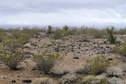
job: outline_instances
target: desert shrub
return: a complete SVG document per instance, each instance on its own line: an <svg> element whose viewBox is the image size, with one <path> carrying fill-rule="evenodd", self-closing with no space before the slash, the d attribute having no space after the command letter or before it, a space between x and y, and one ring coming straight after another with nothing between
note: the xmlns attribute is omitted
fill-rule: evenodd
<svg viewBox="0 0 126 84"><path fill-rule="evenodd" d="M98 56L93 59L86 61L86 64L83 65L84 69L83 68L83 73L91 75L97 75L102 73L105 72L106 68L112 64L107 60L105 59L107 58L103 57Z"/></svg>
<svg viewBox="0 0 126 84"><path fill-rule="evenodd" d="M6 32L0 32L0 42L3 41L3 40L6 36L7 35Z"/></svg>
<svg viewBox="0 0 126 84"><path fill-rule="evenodd" d="M13 70L17 70L18 69L17 66L19 63L20 62L22 61L24 57L24 53L20 51L16 52L12 52L8 53L10 52L6 53L1 53L0 56L0 61L1 61L11 69Z"/></svg>
<svg viewBox="0 0 126 84"><path fill-rule="evenodd" d="M54 32L54 36L52 36L56 39L62 39L63 35L63 30L59 28L57 28Z"/></svg>
<svg viewBox="0 0 126 84"><path fill-rule="evenodd" d="M48 37L53 31L51 30L54 28L49 25L47 31L47 33Z"/></svg>
<svg viewBox="0 0 126 84"><path fill-rule="evenodd" d="M79 78L74 75L70 74L67 74L63 76L58 80L61 82L63 83L61 84L70 84L75 82L75 81Z"/></svg>
<svg viewBox="0 0 126 84"><path fill-rule="evenodd" d="M106 38L108 42L109 41L111 44L115 44L117 37L115 36L113 36L114 27L111 27L111 29L107 28L106 30L108 34Z"/></svg>
<svg viewBox="0 0 126 84"><path fill-rule="evenodd" d="M18 63L23 60L24 54L22 50L18 48L22 47L21 46L19 42L20 41L18 41L15 39L8 39L7 41L3 42L2 42L1 46L1 50L2 52L0 54L0 60L11 69L14 70L18 69L17 68Z"/></svg>
<svg viewBox="0 0 126 84"><path fill-rule="evenodd" d="M12 32L13 39L14 37L16 39L21 37L22 35L22 33L20 29L14 29Z"/></svg>
<svg viewBox="0 0 126 84"><path fill-rule="evenodd" d="M50 72L51 68L55 65L58 60L59 56L59 54L55 53L50 52L52 53L47 52L50 50L46 49L40 54L42 55L35 55L34 53L33 58L36 60L37 66L40 70L42 70L47 74Z"/></svg>
<svg viewBox="0 0 126 84"><path fill-rule="evenodd" d="M112 66L111 66L107 68L106 71L107 75L110 77L121 77L122 75L122 69L118 67Z"/></svg>
<svg viewBox="0 0 126 84"><path fill-rule="evenodd" d="M82 81L83 83L81 84L110 84L110 82L106 79L108 78L101 76L103 75L99 76L97 76L89 75L85 77Z"/></svg>
<svg viewBox="0 0 126 84"><path fill-rule="evenodd" d="M38 33L43 31L43 30L36 27L31 28L27 27L24 27L21 32L25 34L29 34L31 36L38 34Z"/></svg>
<svg viewBox="0 0 126 84"><path fill-rule="evenodd" d="M123 80L119 78L113 77L114 78L110 78L108 81L111 83L109 84L124 84Z"/></svg>
<svg viewBox="0 0 126 84"><path fill-rule="evenodd" d="M66 25L62 27L64 28L62 29L63 31L63 36L67 36L71 34L70 33L69 26Z"/></svg>
<svg viewBox="0 0 126 84"><path fill-rule="evenodd" d="M89 30L89 34L95 38L104 38L106 34L107 33L103 30L95 29L93 28Z"/></svg>
<svg viewBox="0 0 126 84"><path fill-rule="evenodd" d="M74 39L76 39L80 42L90 42L92 38L91 36L87 34L88 35L85 34L81 34L83 35L79 35L79 36Z"/></svg>
<svg viewBox="0 0 126 84"><path fill-rule="evenodd" d="M122 35L126 34L126 28L123 28L119 30L118 33Z"/></svg>
<svg viewBox="0 0 126 84"><path fill-rule="evenodd" d="M123 56L126 56L126 42L122 44L123 45L116 44L114 48L114 53L117 53Z"/></svg>

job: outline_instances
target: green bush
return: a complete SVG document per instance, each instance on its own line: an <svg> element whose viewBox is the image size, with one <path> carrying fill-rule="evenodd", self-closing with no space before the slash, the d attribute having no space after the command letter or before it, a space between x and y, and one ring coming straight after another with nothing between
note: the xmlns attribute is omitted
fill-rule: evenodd
<svg viewBox="0 0 126 84"><path fill-rule="evenodd" d="M24 56L24 54L20 48L21 48L21 45L18 40L14 39L9 39L5 41L1 43L1 44L0 48L2 52L0 52L0 60L11 69L13 70L17 70L17 66L19 62L23 60Z"/></svg>
<svg viewBox="0 0 126 84"><path fill-rule="evenodd" d="M22 61L24 57L24 53L20 51L16 52L14 52L2 53L0 55L0 61L1 61L11 69L13 70L17 70L18 69L17 66L19 63L20 62Z"/></svg>
<svg viewBox="0 0 126 84"><path fill-rule="evenodd" d="M55 53L57 54L53 53L49 53L48 51L50 50L46 49L40 54L42 55L35 55L34 53L33 57L36 61L37 63L37 67L41 70L43 70L46 74L50 74L49 73L51 69L56 63L58 61L59 55L60 54Z"/></svg>
<svg viewBox="0 0 126 84"><path fill-rule="evenodd" d="M96 29L92 28L93 29L89 29L89 34L95 38L104 38L106 34L107 33L103 30Z"/></svg>
<svg viewBox="0 0 126 84"><path fill-rule="evenodd" d="M63 30L59 28L57 28L54 32L54 38L57 39L62 39L63 35Z"/></svg>
<svg viewBox="0 0 126 84"><path fill-rule="evenodd" d="M106 68L112 64L107 60L106 61L105 57L102 57L98 56L93 59L86 61L86 64L83 65L84 69L83 68L83 73L91 75L97 75L102 73L105 72Z"/></svg>
<svg viewBox="0 0 126 84"><path fill-rule="evenodd" d="M24 27L22 31L20 31L24 34L27 34L31 36L38 34L38 33L43 31L43 30L36 27L31 28L27 27Z"/></svg>
<svg viewBox="0 0 126 84"><path fill-rule="evenodd" d="M126 42L122 44L123 45L116 44L114 48L114 53L117 53L123 56L126 56Z"/></svg>
<svg viewBox="0 0 126 84"><path fill-rule="evenodd" d="M0 32L0 41L1 43L6 36L7 36L6 32Z"/></svg>
<svg viewBox="0 0 126 84"><path fill-rule="evenodd" d="M13 30L11 36L12 34L12 37L16 39L21 37L22 35L22 33L20 29L15 29Z"/></svg>

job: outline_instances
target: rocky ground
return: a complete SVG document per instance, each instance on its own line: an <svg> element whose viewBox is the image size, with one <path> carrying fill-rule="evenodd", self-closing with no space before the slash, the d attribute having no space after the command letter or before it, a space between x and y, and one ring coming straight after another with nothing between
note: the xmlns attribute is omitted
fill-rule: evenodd
<svg viewBox="0 0 126 84"><path fill-rule="evenodd" d="M122 77L123 83L116 83L119 84L126 84L126 72L125 74L126 68L126 58L121 56L117 54L113 54L112 52L113 50L114 44L111 44L104 39L93 39L89 41L80 42L76 40L70 39L60 40L56 40L46 37L47 36L43 33L42 33L36 38L31 38L29 42L26 44L25 44L23 48L25 52L25 56L26 55L23 62L22 61L18 67L22 69L14 71L9 69L7 66L2 63L0 65L0 84L30 84L34 83L35 84L34 81L39 80L48 80L53 82L47 84L54 84L59 82L59 80L62 81L64 81L66 77L65 76L72 79L77 79L77 77L81 75L76 73L77 71L83 68L82 64L84 64L86 60L92 59L93 58L99 55L103 55L107 57L105 58L110 61L112 61L118 63L118 67L120 67L123 71L121 74L124 76ZM34 60L33 59L32 54L38 54L41 49L42 46L46 44L49 48L51 45L51 48L56 52L58 47L59 50L65 51L65 50L68 46L67 54L65 54L64 58L58 62L57 63L52 70L53 73L56 74L62 74L66 72L71 74L63 75L62 77L58 76L51 75L47 75L42 71L36 69L36 64ZM118 42L120 42L120 43L126 40L126 36L122 35L124 36L117 36L119 37ZM53 46L53 42L60 43L60 49L59 46L57 44ZM42 79L36 79L38 78L44 78ZM84 77L86 76L84 75L83 75ZM39 84L38 82L37 84Z"/></svg>

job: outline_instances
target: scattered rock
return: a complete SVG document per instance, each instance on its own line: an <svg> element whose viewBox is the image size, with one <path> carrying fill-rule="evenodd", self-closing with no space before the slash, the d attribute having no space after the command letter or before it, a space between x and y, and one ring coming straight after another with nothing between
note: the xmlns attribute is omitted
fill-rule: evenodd
<svg viewBox="0 0 126 84"><path fill-rule="evenodd" d="M26 58L31 58L31 56L29 55L27 56L24 57Z"/></svg>
<svg viewBox="0 0 126 84"><path fill-rule="evenodd" d="M73 57L73 59L79 59L79 57Z"/></svg>
<svg viewBox="0 0 126 84"><path fill-rule="evenodd" d="M23 83L31 83L33 81L29 79L27 80L22 80Z"/></svg>
<svg viewBox="0 0 126 84"><path fill-rule="evenodd" d="M16 83L16 80L13 80L10 82L15 83Z"/></svg>
<svg viewBox="0 0 126 84"><path fill-rule="evenodd" d="M112 58L108 58L109 61L112 61L114 59Z"/></svg>

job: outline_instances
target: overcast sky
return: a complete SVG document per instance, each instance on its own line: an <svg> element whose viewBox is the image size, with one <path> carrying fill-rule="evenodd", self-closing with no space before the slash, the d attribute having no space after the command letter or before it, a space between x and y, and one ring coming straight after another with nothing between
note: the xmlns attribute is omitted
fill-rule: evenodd
<svg viewBox="0 0 126 84"><path fill-rule="evenodd" d="M91 25L91 26L95 25L99 26L101 25L105 26L109 25L114 26L121 27L125 26L126 28L126 0L0 0L0 25L45 25L43 26L50 25L56 25L54 26L65 25L76 26L87 25L87 26Z"/></svg>

